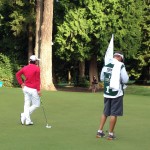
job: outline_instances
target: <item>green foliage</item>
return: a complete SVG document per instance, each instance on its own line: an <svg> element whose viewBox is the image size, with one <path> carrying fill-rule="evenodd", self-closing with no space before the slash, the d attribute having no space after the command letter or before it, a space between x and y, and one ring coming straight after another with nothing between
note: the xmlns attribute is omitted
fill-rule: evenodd
<svg viewBox="0 0 150 150"><path fill-rule="evenodd" d="M27 56L28 50L27 52L28 46L28 31L27 31L29 22L30 23L33 23L35 20L34 12L33 9L35 5L35 1L33 0L28 1L24 0L17 0L13 1L3 0L3 2L0 8L0 17L3 19L0 19L0 49L1 53L2 53L10 58L10 63L11 61L13 67L13 71L15 71L15 68L21 64L22 65L23 63L24 65L27 60Z"/></svg>
<svg viewBox="0 0 150 150"><path fill-rule="evenodd" d="M0 53L0 81L3 81L4 82L4 86L10 86L8 87L12 86L13 80L13 71L10 61L10 59L6 56Z"/></svg>
<svg viewBox="0 0 150 150"><path fill-rule="evenodd" d="M109 41L112 33L116 34L115 35L115 50L123 50L127 57L131 57L136 53L140 46L141 36L141 32L140 23L142 20L143 9L141 1L136 2L132 0L125 1L119 0L114 1L110 0L99 1L97 0L80 1L78 8L74 6L74 7L66 12L63 23L58 26L58 31L56 35L55 41L58 49L56 53L58 55L63 59L65 59L68 61L74 58L81 61L85 59L89 59L93 54L98 55L98 57L102 59L104 55L108 45L108 41Z"/></svg>
<svg viewBox="0 0 150 150"><path fill-rule="evenodd" d="M150 17L149 10L150 12L149 7L150 9L148 1L144 1L145 3L143 5L143 11L142 16L143 14L143 19L140 23L141 28L142 32L141 42L140 44L140 48L135 56L134 55L131 61L130 59L130 66L129 68L130 72L129 72L132 77L134 77L135 80L140 80L144 83L145 81L150 79L149 76L150 57L150 40L149 42L150 36L150 32L149 19Z"/></svg>
<svg viewBox="0 0 150 150"><path fill-rule="evenodd" d="M57 62L60 58L66 61L70 64L65 68L66 72L71 65L83 60L89 60L92 55L95 54L98 56L98 60L101 61L103 58L109 42L112 33L114 33L115 41L115 50L122 50L125 55L127 63L127 68L131 77L138 80L140 78L149 78L148 68L150 65L150 45L149 38L150 40L149 11L149 0L125 0L127 1L119 0L59 0L59 2L53 1L55 2L54 9L54 22L53 31L55 38L54 50L56 51L57 57L55 61ZM21 63L24 64L27 59L28 33L27 35L28 23L33 24L33 29L35 24L35 0L25 1L27 0L15 0L11 1L5 0L0 0L0 49L3 54L10 58L10 63L14 65L12 65L13 71L13 75ZM63 78L66 78L66 73L64 74L61 72L58 66L55 67L55 62L53 67L57 69L57 73L62 74Z"/></svg>
<svg viewBox="0 0 150 150"><path fill-rule="evenodd" d="M103 82L99 82L99 88L102 89L104 88L104 83Z"/></svg>
<svg viewBox="0 0 150 150"><path fill-rule="evenodd" d="M15 11L10 15L10 18L14 19L10 22L11 30L14 31L14 35L17 36L15 35L21 34L19 33L23 30L22 26L23 28L22 24L25 20L26 19L22 16L23 15L19 13L21 12Z"/></svg>
<svg viewBox="0 0 150 150"><path fill-rule="evenodd" d="M23 52L20 50L24 50L27 49L27 44L28 39L27 38L28 35L27 32L29 22L31 24L35 22L35 14L34 10L35 2L34 0L29 1L21 0L10 1L6 0L6 1L4 0L0 9L0 19L1 17L0 24L0 36L1 34L0 41L0 47L2 51L6 51L9 53L10 51L16 53L16 51L20 51L21 54ZM24 56L24 51L23 54Z"/></svg>
<svg viewBox="0 0 150 150"><path fill-rule="evenodd" d="M14 10L10 13L9 18L10 16L10 22L9 22L11 29L16 37L18 35L22 32L26 32L27 30L27 26L30 22L30 24L34 22L35 22L34 4L34 0L32 0L29 2L27 2L23 0L16 0L14 3L13 1L9 3L10 7L14 8L12 9Z"/></svg>
<svg viewBox="0 0 150 150"><path fill-rule="evenodd" d="M144 4L144 1L140 0L137 1L133 0L121 1L123 0L100 0L102 1L94 0L84 0L86 1L79 0L78 3L71 2L71 5L69 5L69 0L66 0L67 4L64 3L59 5L65 9L64 16L64 20L59 23L57 27L58 31L55 38L56 50L57 48L56 55L62 59L69 62L76 61L89 60L92 55L97 55L99 61L103 60L110 38L112 33L114 33L115 40L114 42L115 46L115 50L119 50L123 51L126 59L131 61L127 66L127 70L130 70L129 75L135 79L139 79L142 73L142 70L148 65L149 57L149 28L148 24L149 12L149 6ZM67 10L67 7L72 8ZM140 48L143 43L143 48ZM141 23L143 24L141 29Z"/></svg>
<svg viewBox="0 0 150 150"><path fill-rule="evenodd" d="M69 11L65 18L66 21L61 25L58 28L58 33L55 40L56 43L59 43L59 50L55 53L58 55L63 59L66 59L67 61L76 59L77 57L78 59L79 60L85 60L83 59L88 57L89 46L85 46L87 42L91 41L90 40L86 32L88 29L88 23L86 19L85 18L85 9L80 8L82 9L77 9L71 10Z"/></svg>
<svg viewBox="0 0 150 150"><path fill-rule="evenodd" d="M140 78L139 77L142 75L142 71L143 67L148 65L149 63L150 65L150 59L149 61L150 56L150 52L148 51L143 51L142 53L138 53L136 56L135 58L134 56L134 67L131 69L130 74L130 75L135 77L136 80ZM132 64L133 66L133 63Z"/></svg>
<svg viewBox="0 0 150 150"><path fill-rule="evenodd" d="M74 81L74 85L80 87L89 87L90 85L89 81L85 78L87 77L79 77L78 79Z"/></svg>
<svg viewBox="0 0 150 150"><path fill-rule="evenodd" d="M131 57L136 54L140 46L141 38L141 32L140 23L142 20L143 9L142 5L143 3L139 1L137 2L136 0L136 2L132 0L124 1L120 1L120 0L116 2L114 6L114 13L115 17L113 21L113 24L115 32L115 46L116 50L123 50L126 55L126 57Z"/></svg>

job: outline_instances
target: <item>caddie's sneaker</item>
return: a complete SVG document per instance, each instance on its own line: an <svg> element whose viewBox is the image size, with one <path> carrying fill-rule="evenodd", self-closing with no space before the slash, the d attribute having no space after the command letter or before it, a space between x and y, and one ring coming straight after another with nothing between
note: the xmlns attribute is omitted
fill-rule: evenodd
<svg viewBox="0 0 150 150"><path fill-rule="evenodd" d="M96 137L97 138L101 138L105 137L105 136L104 132L100 133L101 132L97 132Z"/></svg>
<svg viewBox="0 0 150 150"><path fill-rule="evenodd" d="M107 138L109 140L115 140L117 138L113 135L111 135L109 134Z"/></svg>
<svg viewBox="0 0 150 150"><path fill-rule="evenodd" d="M21 113L20 118L21 124L24 125L25 123L26 118L25 117L23 113Z"/></svg>
<svg viewBox="0 0 150 150"><path fill-rule="evenodd" d="M33 125L33 122L31 120L30 122L26 121L26 125L28 126L29 125Z"/></svg>

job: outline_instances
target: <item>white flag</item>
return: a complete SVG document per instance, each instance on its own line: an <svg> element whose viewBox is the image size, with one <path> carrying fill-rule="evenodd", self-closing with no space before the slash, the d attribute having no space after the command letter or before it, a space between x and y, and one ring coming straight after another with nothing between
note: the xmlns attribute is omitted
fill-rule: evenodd
<svg viewBox="0 0 150 150"><path fill-rule="evenodd" d="M112 37L110 41L109 45L105 54L105 59L104 62L105 60L105 65L106 65L111 62L113 58L114 48L114 37L112 33Z"/></svg>

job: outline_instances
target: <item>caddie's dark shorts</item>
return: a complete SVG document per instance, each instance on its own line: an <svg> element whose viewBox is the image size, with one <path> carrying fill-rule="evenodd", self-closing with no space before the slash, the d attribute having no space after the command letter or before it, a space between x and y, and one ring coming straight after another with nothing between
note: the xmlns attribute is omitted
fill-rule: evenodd
<svg viewBox="0 0 150 150"><path fill-rule="evenodd" d="M104 112L103 110L104 115L109 116L122 116L123 114L123 96L119 96L121 97L113 98L104 98Z"/></svg>

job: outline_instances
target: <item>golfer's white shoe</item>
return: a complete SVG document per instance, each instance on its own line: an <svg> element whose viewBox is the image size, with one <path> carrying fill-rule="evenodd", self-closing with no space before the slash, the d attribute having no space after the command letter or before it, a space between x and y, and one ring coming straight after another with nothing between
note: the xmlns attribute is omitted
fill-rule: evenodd
<svg viewBox="0 0 150 150"><path fill-rule="evenodd" d="M27 119L25 124L28 126L29 125L33 125L33 122L31 121L27 121Z"/></svg>
<svg viewBox="0 0 150 150"><path fill-rule="evenodd" d="M23 113L21 113L20 118L21 124L24 125L25 123L26 118L25 117Z"/></svg>

